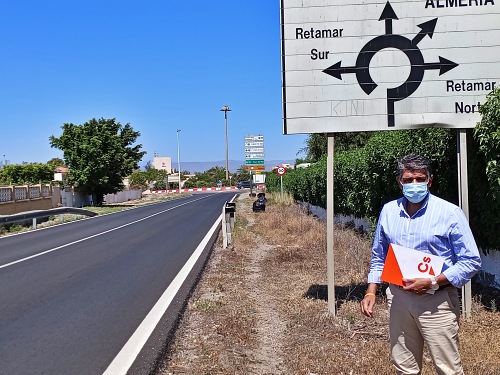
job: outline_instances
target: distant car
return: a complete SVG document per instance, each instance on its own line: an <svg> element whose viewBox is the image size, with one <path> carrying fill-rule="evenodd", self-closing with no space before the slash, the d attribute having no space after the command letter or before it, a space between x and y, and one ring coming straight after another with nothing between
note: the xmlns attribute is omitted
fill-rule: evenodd
<svg viewBox="0 0 500 375"><path fill-rule="evenodd" d="M239 189L246 188L251 188L250 181L241 181L237 183L237 188ZM257 185L254 182L252 185L253 188L256 188Z"/></svg>

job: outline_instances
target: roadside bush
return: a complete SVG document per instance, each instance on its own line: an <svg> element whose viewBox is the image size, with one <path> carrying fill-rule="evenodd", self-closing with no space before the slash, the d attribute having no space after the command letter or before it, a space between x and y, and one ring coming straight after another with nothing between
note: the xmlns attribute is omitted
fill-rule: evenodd
<svg viewBox="0 0 500 375"><path fill-rule="evenodd" d="M481 120L474 129L468 131L468 140L474 139L468 143L469 167L469 202L471 226L478 241L486 252L490 249L500 250L500 240L498 236L498 230L500 226L500 88L497 88L488 95L485 103L480 106Z"/></svg>
<svg viewBox="0 0 500 375"><path fill-rule="evenodd" d="M54 170L53 165L41 163L31 163L27 164L9 164L0 169L0 184L11 185L34 185L42 183L51 183L54 177Z"/></svg>
<svg viewBox="0 0 500 375"><path fill-rule="evenodd" d="M384 131L372 135L364 147L351 149L335 153L334 162L335 185L334 192L335 196L334 200L336 213L376 219L383 204L401 195L395 180L397 160L403 155L412 152L424 153L433 161L433 168L436 175L432 190L435 194L457 203L456 172L456 138L451 129L420 129L418 130ZM307 168L288 171L283 178L283 189L293 194L295 199L308 202L326 209L326 156L323 156L318 162ZM274 173L266 176L266 186L272 191L279 191L279 177Z"/></svg>

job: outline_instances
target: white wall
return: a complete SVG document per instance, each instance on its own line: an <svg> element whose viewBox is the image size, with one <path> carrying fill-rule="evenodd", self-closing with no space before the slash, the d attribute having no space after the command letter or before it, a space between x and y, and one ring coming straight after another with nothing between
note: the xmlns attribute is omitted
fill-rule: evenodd
<svg viewBox="0 0 500 375"><path fill-rule="evenodd" d="M62 190L61 193L61 203L63 207L80 207L87 206L92 204L92 196L78 192Z"/></svg>
<svg viewBox="0 0 500 375"><path fill-rule="evenodd" d="M108 204L113 203L117 203L124 202L141 198L142 194L141 190L125 190L114 194L108 194L104 196L104 202Z"/></svg>
<svg viewBox="0 0 500 375"><path fill-rule="evenodd" d="M481 270L477 276L480 283L485 285L494 287L500 289L500 251L490 251L489 254L485 255L480 251L481 254L482 264Z"/></svg>

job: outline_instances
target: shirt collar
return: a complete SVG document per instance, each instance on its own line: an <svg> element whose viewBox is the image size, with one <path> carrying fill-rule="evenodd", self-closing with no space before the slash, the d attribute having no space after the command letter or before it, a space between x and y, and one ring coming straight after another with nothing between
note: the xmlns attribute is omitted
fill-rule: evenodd
<svg viewBox="0 0 500 375"><path fill-rule="evenodd" d="M424 199L423 202L423 203L419 210L416 212L414 216L421 212L425 211L428 205L428 204L431 195L430 190ZM402 211L408 216L406 209L408 200L404 197L400 197L402 198L398 199L398 204Z"/></svg>

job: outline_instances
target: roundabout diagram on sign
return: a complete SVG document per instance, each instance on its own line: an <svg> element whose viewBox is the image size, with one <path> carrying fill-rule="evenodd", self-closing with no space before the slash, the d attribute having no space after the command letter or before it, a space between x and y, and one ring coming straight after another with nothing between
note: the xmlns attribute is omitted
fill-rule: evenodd
<svg viewBox="0 0 500 375"><path fill-rule="evenodd" d="M322 71L323 72L342 81L342 74L355 74L359 85L364 92L369 95L376 89L378 85L372 78L370 74L370 63L374 56L383 49L390 48L398 49L406 55L410 62L410 72L405 82L396 87L387 89L387 121L388 127L395 127L396 123L395 116L395 102L403 100L413 94L419 87L423 79L426 70L439 70L439 76L458 66L458 64L440 56L438 62L426 63L418 44L427 36L432 39L438 19L438 17L417 25L421 29L420 32L411 39L397 34L393 34L392 29L393 20L398 20L397 16L389 2L387 2L378 21L385 21L385 34L378 36L371 40L360 50L354 66L342 66L342 60Z"/></svg>

